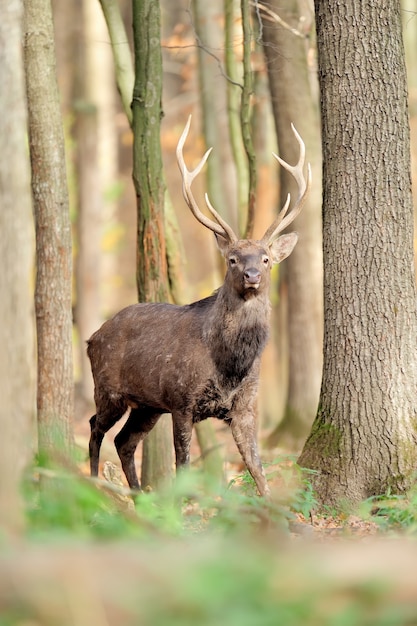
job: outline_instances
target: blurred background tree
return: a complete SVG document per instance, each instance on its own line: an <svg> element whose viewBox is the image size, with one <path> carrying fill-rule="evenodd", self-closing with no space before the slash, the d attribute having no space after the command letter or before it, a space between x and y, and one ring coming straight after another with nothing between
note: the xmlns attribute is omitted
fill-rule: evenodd
<svg viewBox="0 0 417 626"><path fill-rule="evenodd" d="M0 419L3 445L0 456L0 534L8 538L22 531L24 524L23 505L21 499L21 483L23 472L31 454L32 423L35 410L34 318L33 313L33 277L34 235L30 183L30 165L26 145L27 113L25 103L24 65L21 43L23 35L23 0L11 0L5 9L0 24L0 61L3 79L8 87L0 91L0 110L2 114L3 130L0 134L0 149L2 156L0 163L0 257L2 270L0 274L0 288L2 296L0 300L0 339L2 348L0 360L0 394L1 398Z"/></svg>
<svg viewBox="0 0 417 626"><path fill-rule="evenodd" d="M299 243L286 262L280 267L279 286L279 307L285 309L279 318L287 322L279 330L287 338L285 351L281 356L285 358L288 375L286 398L282 419L269 437L269 444L296 450L300 448L309 432L316 413L321 381L323 308L322 287L321 220L321 148L319 124L318 87L316 80L316 69L312 62L314 58L314 15L309 2L289 0L283 9L277 0L273 0L267 5L268 11L261 9L262 40L266 59L273 113L280 155L289 163L296 163L298 156L291 129L292 122L308 146L308 159L311 163L314 182L301 216L294 224L300 236ZM284 204L288 192L296 194L295 183L282 167L280 173L280 204Z"/></svg>

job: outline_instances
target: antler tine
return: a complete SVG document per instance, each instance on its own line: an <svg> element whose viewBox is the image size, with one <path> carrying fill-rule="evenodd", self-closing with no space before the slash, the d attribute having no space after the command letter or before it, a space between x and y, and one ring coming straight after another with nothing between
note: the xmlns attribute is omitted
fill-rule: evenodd
<svg viewBox="0 0 417 626"><path fill-rule="evenodd" d="M182 176L183 183L182 187L183 193L186 203L197 220L203 225L216 234L232 242L237 241L237 238L230 226L226 223L214 209L209 202L206 195L206 201L210 211L218 223L215 222L206 217L200 210L191 191L191 185L202 169L206 162L211 152L212 148L208 149L199 163L194 170L189 171L185 163L183 155L183 149L189 130L191 122L191 115L190 115L183 131L177 145L176 153L178 165Z"/></svg>
<svg viewBox="0 0 417 626"><path fill-rule="evenodd" d="M304 176L303 172L305 157L305 145L301 137L295 128L293 124L290 125L300 147L300 152L298 161L296 165L292 166L286 162L273 152L273 155L284 168L292 175L296 182L298 187L298 196L293 208L287 216L286 214L289 206L290 196L288 193L287 201L274 222L267 230L261 240L266 243L270 243L281 232L291 224L300 213L311 185L311 167L309 163L307 165L307 180Z"/></svg>
<svg viewBox="0 0 417 626"><path fill-rule="evenodd" d="M205 198L206 204L210 212L216 220L226 233L228 238L231 242L235 242L239 240L230 226L229 226L217 212L212 205L210 201L207 193L205 193Z"/></svg>

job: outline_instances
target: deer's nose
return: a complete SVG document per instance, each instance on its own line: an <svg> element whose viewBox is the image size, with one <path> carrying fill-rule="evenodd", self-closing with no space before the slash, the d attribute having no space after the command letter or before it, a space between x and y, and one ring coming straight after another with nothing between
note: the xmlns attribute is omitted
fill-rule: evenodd
<svg viewBox="0 0 417 626"><path fill-rule="evenodd" d="M246 270L245 269L244 275L245 281L250 284L256 284L260 283L261 279L261 274L259 270L255 268L250 268Z"/></svg>

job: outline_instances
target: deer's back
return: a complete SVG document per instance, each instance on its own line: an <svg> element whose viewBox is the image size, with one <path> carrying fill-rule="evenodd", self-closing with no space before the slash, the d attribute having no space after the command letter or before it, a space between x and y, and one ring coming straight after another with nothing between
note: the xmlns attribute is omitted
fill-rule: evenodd
<svg viewBox="0 0 417 626"><path fill-rule="evenodd" d="M106 322L88 341L88 352L97 391L127 396L132 404L148 404L170 410L176 406L188 402L187 398L204 381L213 375L213 364L208 347L203 339L203 325L215 297L212 297L187 306L178 306L164 303L138 304L127 307Z"/></svg>

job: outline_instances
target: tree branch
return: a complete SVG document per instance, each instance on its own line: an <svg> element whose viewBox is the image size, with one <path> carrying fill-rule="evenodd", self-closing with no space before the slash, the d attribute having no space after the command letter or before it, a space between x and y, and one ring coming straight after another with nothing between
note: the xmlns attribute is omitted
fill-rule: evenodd
<svg viewBox="0 0 417 626"><path fill-rule="evenodd" d="M124 110L128 119L130 126L132 126L132 111L131 106L134 82L134 70L131 52L128 43L128 39L117 0L99 0L101 5L106 22L113 50L113 55L115 66L117 87L118 86Z"/></svg>

